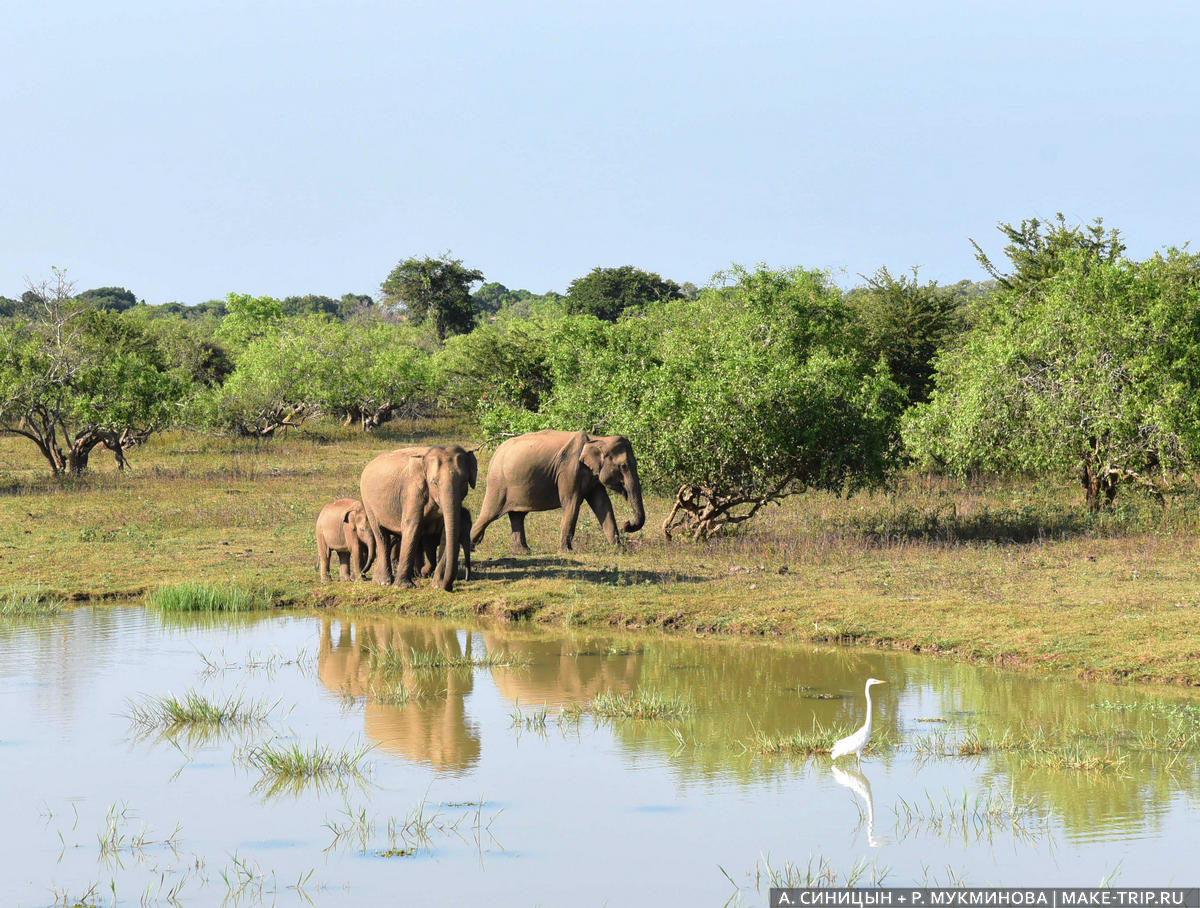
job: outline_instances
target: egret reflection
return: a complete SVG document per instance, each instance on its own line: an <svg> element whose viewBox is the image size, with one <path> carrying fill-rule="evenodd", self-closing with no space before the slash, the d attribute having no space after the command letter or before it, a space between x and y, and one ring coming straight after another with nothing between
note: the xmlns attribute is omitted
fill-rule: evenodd
<svg viewBox="0 0 1200 908"><path fill-rule="evenodd" d="M867 828L867 840L870 847L879 847L890 843L890 839L885 836L877 836L874 829L874 810L872 790L870 783L866 776L856 769L842 769L835 765L831 767L834 779L839 784L851 790L865 805Z"/></svg>

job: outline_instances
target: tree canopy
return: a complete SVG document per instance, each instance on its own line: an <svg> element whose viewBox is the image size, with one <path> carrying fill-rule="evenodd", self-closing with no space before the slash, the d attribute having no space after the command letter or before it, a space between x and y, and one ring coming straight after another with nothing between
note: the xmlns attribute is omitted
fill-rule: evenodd
<svg viewBox="0 0 1200 908"><path fill-rule="evenodd" d="M962 472L978 470L1013 472L1051 471L1078 475L1092 510L1112 501L1122 481L1150 482L1171 472L1192 469L1200 457L1200 295L1200 257L1174 250L1138 264L1120 257L1121 242L1116 232L1101 236L1097 220L1095 231L1055 228L1053 239L1027 231L1004 231L1015 240L1009 257L1015 267L985 318L962 341L939 356L931 400L906 414L903 437L920 463Z"/></svg>
<svg viewBox="0 0 1200 908"><path fill-rule="evenodd" d="M431 322L439 342L444 341L448 335L464 333L471 330L475 321L475 309L471 293L471 285L483 281L482 272L464 267L462 260L451 258L447 252L442 258L409 258L401 261L381 284L384 305L407 315L410 322L415 325Z"/></svg>
<svg viewBox="0 0 1200 908"><path fill-rule="evenodd" d="M85 471L91 451L100 443L112 450L120 466L125 466L124 452L173 420L191 384L185 374L169 365L153 338L133 322L115 312L92 308L73 299L73 288L60 270L53 279L32 289L40 303L36 318L0 325L0 428L33 442L54 474Z"/></svg>
<svg viewBox="0 0 1200 908"><path fill-rule="evenodd" d="M588 274L571 282L566 297L567 310L573 314L587 314L606 321L614 322L628 309L644 306L652 302L683 298L681 287L673 281L663 279L656 273L643 271L632 266L626 265L614 268L596 267Z"/></svg>

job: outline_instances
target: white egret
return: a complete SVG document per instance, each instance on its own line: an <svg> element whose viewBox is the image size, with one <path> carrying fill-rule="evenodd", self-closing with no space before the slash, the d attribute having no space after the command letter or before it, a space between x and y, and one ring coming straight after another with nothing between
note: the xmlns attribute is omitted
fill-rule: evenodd
<svg viewBox="0 0 1200 908"><path fill-rule="evenodd" d="M873 684L883 684L887 682L877 679L871 678L866 681L865 690L867 705L867 713L865 722L856 732L837 741L833 746L831 753L834 760L852 753L856 754L856 758L860 763L862 750L866 747L870 737L872 722L872 705L870 689Z"/></svg>

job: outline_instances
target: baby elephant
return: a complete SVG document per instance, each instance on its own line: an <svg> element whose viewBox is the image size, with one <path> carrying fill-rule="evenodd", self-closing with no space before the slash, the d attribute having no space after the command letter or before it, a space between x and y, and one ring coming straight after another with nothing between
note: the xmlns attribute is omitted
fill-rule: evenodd
<svg viewBox="0 0 1200 908"><path fill-rule="evenodd" d="M341 580L361 580L365 571L369 569L376 556L376 541L368 523L365 510L361 502L355 499L344 498L333 501L323 507L316 521L316 533L318 549L318 568L322 582L330 581L329 569L331 552L336 552L340 563L339 576Z"/></svg>

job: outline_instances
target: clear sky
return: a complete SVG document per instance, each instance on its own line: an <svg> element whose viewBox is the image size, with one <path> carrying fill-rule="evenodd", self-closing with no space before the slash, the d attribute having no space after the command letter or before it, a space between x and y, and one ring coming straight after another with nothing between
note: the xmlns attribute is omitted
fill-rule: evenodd
<svg viewBox="0 0 1200 908"><path fill-rule="evenodd" d="M1185 2L759 2L605 2L190 0L49 0L7 4L0 29L0 294L14 297L54 266L65 267L78 288L124 285L149 302L198 302L234 291L268 295L374 293L400 259L448 251L508 287L559 291L595 266L633 265L700 286L730 262L825 268L845 287L882 265L946 282L983 278L967 238L999 252L998 222L1063 212L1077 222L1100 216L1123 232L1135 257L1196 239L1200 180L1200 4Z"/></svg>

